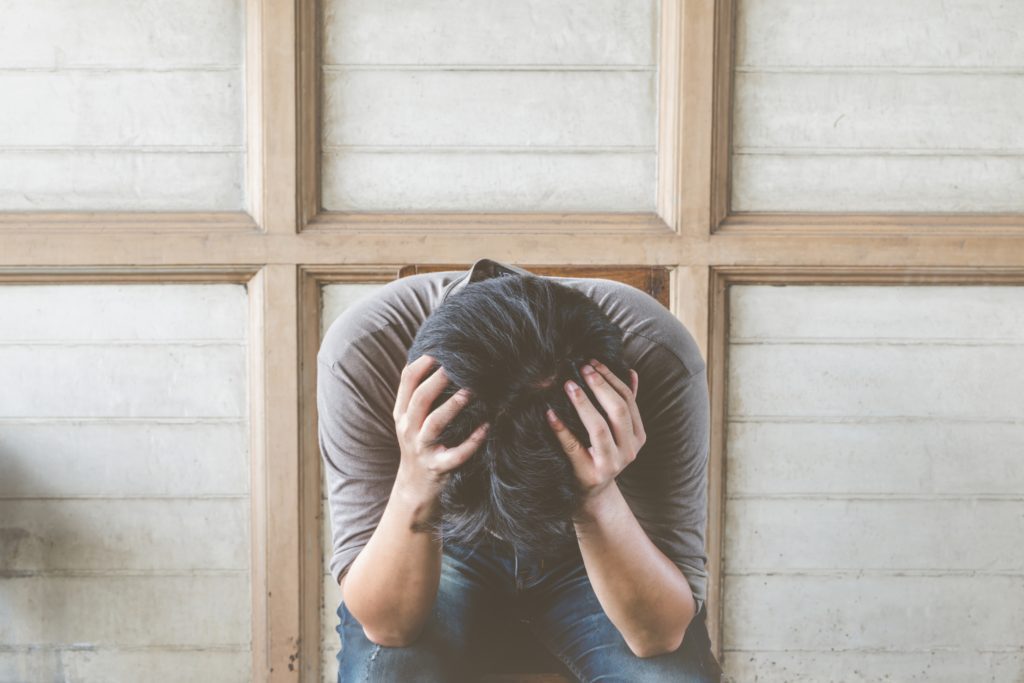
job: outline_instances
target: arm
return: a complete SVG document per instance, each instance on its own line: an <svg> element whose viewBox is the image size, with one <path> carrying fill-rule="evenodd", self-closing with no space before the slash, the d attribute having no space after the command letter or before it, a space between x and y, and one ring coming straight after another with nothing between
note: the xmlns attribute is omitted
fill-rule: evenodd
<svg viewBox="0 0 1024 683"><path fill-rule="evenodd" d="M416 523L424 521L431 513L431 501L419 492L400 470L383 515L366 546L361 550L340 582L343 600L353 615L359 620L368 639L377 644L392 647L404 646L415 640L427 617L435 599L440 576L441 544L428 533L414 530Z"/></svg>
<svg viewBox="0 0 1024 683"><path fill-rule="evenodd" d="M566 389L591 438L592 447L584 449L562 422L549 410L549 420L572 463L584 494L584 501L575 521L581 551L588 574L600 603L633 652L642 657L671 652L680 646L696 608L693 594L685 577L674 563L655 546L635 517L615 482L615 477L634 460L646 437L635 398L640 377L631 370L633 388L628 387L602 364L591 361L597 371L583 374L611 421L609 425L582 391L574 390L571 381Z"/></svg>
<svg viewBox="0 0 1024 683"><path fill-rule="evenodd" d="M424 377L434 366L435 361L426 355L404 368L392 416L395 421L400 460L387 503L374 529L340 581L344 603L361 624L367 637L377 644L394 647L404 646L415 640L427 619L436 597L440 573L441 543L420 526L435 514L438 494L448 472L466 460L478 448L486 430L481 427L463 443L451 449L430 445L448 422L468 402L466 391L456 393L435 411L428 414L433 402L449 382L443 368L424 381ZM357 473L346 478L349 484L370 480L371 473ZM359 439L347 442L346 448L355 448ZM322 409L331 409L325 393ZM327 438L322 445L335 448Z"/></svg>
<svg viewBox="0 0 1024 683"><path fill-rule="evenodd" d="M674 651L681 645L687 628L695 613L694 599L688 583L679 568L654 545L637 521L614 481L603 492L586 503L575 524L586 569L599 601L609 618L622 634L631 650L640 658Z"/></svg>

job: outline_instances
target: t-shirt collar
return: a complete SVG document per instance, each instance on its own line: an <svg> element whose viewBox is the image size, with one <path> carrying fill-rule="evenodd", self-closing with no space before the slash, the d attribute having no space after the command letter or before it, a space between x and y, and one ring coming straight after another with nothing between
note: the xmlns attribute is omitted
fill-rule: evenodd
<svg viewBox="0 0 1024 683"><path fill-rule="evenodd" d="M491 278L516 274L523 275L534 275L529 271L509 263L502 262L487 258L480 258L472 264L470 268L464 275L450 283L442 293L441 302L445 300L448 296L462 289L470 282L477 282Z"/></svg>

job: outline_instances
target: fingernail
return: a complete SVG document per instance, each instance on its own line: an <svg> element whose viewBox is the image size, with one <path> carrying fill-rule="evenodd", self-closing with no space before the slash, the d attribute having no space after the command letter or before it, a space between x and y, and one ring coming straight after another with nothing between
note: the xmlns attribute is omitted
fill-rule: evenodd
<svg viewBox="0 0 1024 683"><path fill-rule="evenodd" d="M585 364L582 368L582 373L586 375L594 374L595 372L594 368L590 365L589 364Z"/></svg>
<svg viewBox="0 0 1024 683"><path fill-rule="evenodd" d="M590 359L590 361L589 361L593 366L597 368L602 367L602 363L596 359Z"/></svg>
<svg viewBox="0 0 1024 683"><path fill-rule="evenodd" d="M571 380L566 382L566 387L570 394L575 394L579 389L576 383Z"/></svg>
<svg viewBox="0 0 1024 683"><path fill-rule="evenodd" d="M557 421L557 416L551 408L546 409L546 415L549 422L554 423Z"/></svg>

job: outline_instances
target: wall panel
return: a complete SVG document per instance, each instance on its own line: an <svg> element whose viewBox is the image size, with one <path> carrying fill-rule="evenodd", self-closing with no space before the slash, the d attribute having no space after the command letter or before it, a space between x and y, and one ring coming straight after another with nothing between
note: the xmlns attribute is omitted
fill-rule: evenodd
<svg viewBox="0 0 1024 683"><path fill-rule="evenodd" d="M139 679L245 681L251 679L250 511L245 359L247 344L246 291L243 285L62 284L0 286L0 371L5 389L0 398L0 592L0 680L134 681Z"/></svg>
<svg viewBox="0 0 1024 683"><path fill-rule="evenodd" d="M1017 3L994 3L977 0L846 3L839 0L738 0L733 121L732 210L741 211L1024 212L1024 100L1024 59L1019 32L1024 12Z"/></svg>
<svg viewBox="0 0 1024 683"><path fill-rule="evenodd" d="M516 3L447 1L426 6L405 0L374 3L352 0L327 0L322 11L322 205L326 210L653 211L655 206L657 115L657 1L574 3L569 1Z"/></svg>
<svg viewBox="0 0 1024 683"><path fill-rule="evenodd" d="M0 119L0 210L240 210L244 201L243 4L242 0L188 1L150 0L128 4L109 2L71 3L59 0L13 0L4 4L4 22L0 29L0 94L5 102Z"/></svg>
<svg viewBox="0 0 1024 683"><path fill-rule="evenodd" d="M735 285L730 289L725 514L723 557L725 669L737 680L794 681L893 679L930 682L971 680L1014 681L1024 665L1018 634L1024 630L1018 605L1024 595L1024 558L1016 547L1024 532L1024 383L1024 288L1009 286L783 286Z"/></svg>

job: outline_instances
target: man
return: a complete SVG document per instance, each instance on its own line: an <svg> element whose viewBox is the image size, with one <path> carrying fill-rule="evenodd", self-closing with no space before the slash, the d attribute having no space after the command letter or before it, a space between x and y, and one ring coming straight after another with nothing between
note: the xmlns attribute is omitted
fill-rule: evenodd
<svg viewBox="0 0 1024 683"><path fill-rule="evenodd" d="M318 355L319 438L327 478L333 535L331 571L341 585L339 681L466 681L486 667L497 621L520 619L578 680L665 681L714 681L722 673L710 650L704 621L707 578L704 544L709 427L706 367L692 336L662 305L641 290L600 278L542 278L511 264L480 258L469 271L420 274L394 281L349 308L329 328Z"/></svg>

